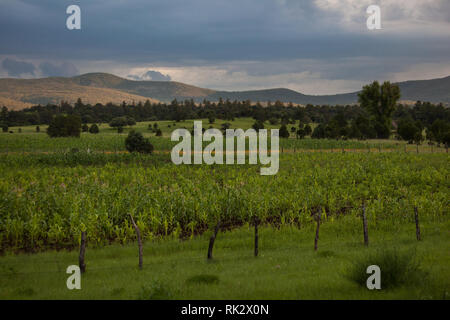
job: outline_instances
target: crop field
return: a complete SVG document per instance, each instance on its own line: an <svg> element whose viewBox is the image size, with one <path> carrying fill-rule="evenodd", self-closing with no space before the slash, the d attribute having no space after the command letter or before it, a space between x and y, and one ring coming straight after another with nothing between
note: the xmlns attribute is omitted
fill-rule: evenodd
<svg viewBox="0 0 450 320"><path fill-rule="evenodd" d="M280 139L280 170L274 177L259 175L260 165L173 165L169 153L175 142L170 142L170 132L176 128L192 128L193 122L159 121L158 125L163 131L163 137L156 137L147 127L154 122L139 123L133 128L150 138L156 150L151 155L129 154L123 144L130 128L120 134L103 123L98 134L83 133L81 138L48 138L43 125L37 134L34 127L10 128L14 133L0 133L0 287L0 299L46 298L107 298L130 299L140 298L263 299L336 299L349 298L386 299L395 298L418 299L448 299L450 283L449 245L450 181L449 157L445 148L409 145L396 140L346 141L303 139ZM397 250L395 254L415 256L427 280L399 285L391 290L371 292L350 279L348 268L355 262L387 250ZM83 290L75 294L65 287L65 268L70 264L76 264L81 232L86 232L88 247L86 252L87 268ZM144 269L137 270L136 233L128 215L133 216L144 240ZM206 262L208 238L220 221L220 228L212 262ZM253 223L257 219L261 223L259 257L252 257ZM367 249L363 242L361 214L364 206L369 229L370 245ZM321 226L317 252L313 247L316 218L319 213ZM416 241L414 210L419 214L423 240ZM231 128L249 128L252 119L239 119L231 123ZM224 121L218 121L212 126L219 128Z"/></svg>

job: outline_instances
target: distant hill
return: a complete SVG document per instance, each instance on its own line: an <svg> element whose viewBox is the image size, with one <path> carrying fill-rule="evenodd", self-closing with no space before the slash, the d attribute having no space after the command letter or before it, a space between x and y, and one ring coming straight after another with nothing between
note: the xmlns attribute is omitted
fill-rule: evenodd
<svg viewBox="0 0 450 320"><path fill-rule="evenodd" d="M282 88L247 91L219 91L197 87L179 82L165 81L137 81L125 79L111 74L103 73L90 73L70 78L63 78L59 77L38 79L0 79L0 104L17 109L37 104L58 103L63 100L73 103L79 97L85 102L90 104L111 102L115 103L150 100L152 102L160 101L169 102L175 99L179 100L192 99L197 102L205 100L216 101L220 98L240 101L247 100L265 102L278 100L286 103L322 105L346 104L357 103L357 92L332 95L307 95L288 89ZM445 78L428 80L408 81L398 83L402 92L401 101L423 101L450 103L450 76Z"/></svg>
<svg viewBox="0 0 450 320"><path fill-rule="evenodd" d="M83 102L92 104L113 102L116 103L138 101L143 101L149 98L105 87L91 87L78 84L73 78L44 78L42 79L0 79L0 106L4 105L11 109L19 110L34 105L41 104L54 103L59 104L62 100L74 103L80 97ZM149 100L157 102L154 98Z"/></svg>
<svg viewBox="0 0 450 320"><path fill-rule="evenodd" d="M80 85L94 87L109 88L149 98L153 98L161 101L168 102L172 101L173 99L182 100L194 98L198 99L202 99L212 94L217 91L197 87L182 83L169 81L137 81L121 78L110 74L102 73L91 73L78 76L72 78L74 82Z"/></svg>

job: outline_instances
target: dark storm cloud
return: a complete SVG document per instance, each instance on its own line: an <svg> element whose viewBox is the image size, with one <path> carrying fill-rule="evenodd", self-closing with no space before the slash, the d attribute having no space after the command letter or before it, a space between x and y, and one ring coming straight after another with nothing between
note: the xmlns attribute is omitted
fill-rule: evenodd
<svg viewBox="0 0 450 320"><path fill-rule="evenodd" d="M64 77L70 77L76 75L78 75L78 70L75 65L71 64L73 63L66 62L59 64L57 64L49 62L42 62L39 66L41 72L44 76L53 77L59 76Z"/></svg>
<svg viewBox="0 0 450 320"><path fill-rule="evenodd" d="M365 9L360 5L369 1L357 0L334 1L324 0L136 0L39 0L3 0L0 5L0 54L15 56L27 56L37 60L76 61L79 69L83 69L83 62L102 61L112 61L119 66L131 65L141 68L154 67L223 66L231 73L235 71L245 72L249 75L262 77L293 72L306 72L319 73L328 79L347 79L352 80L382 78L386 72L399 72L415 63L448 63L450 54L450 35L448 31L450 17L449 0L422 1L416 0L373 0L383 7L383 32L369 32L365 25L366 16ZM81 7L81 30L68 31L66 27L66 7L75 3ZM41 68L46 75L67 75L76 73L72 68L44 64ZM421 27L439 21L434 33L422 33ZM253 65L238 62L258 62Z"/></svg>
<svg viewBox="0 0 450 320"><path fill-rule="evenodd" d="M409 49L413 42L390 36L376 37L366 34L360 34L339 28L339 15L318 9L314 1L268 0L231 0L223 1L201 0L134 0L126 1L102 0L94 1L80 0L75 3L81 7L82 30L68 31L65 25L66 16L65 9L74 1L61 1L7 0L0 5L0 52L7 54L44 54L61 59L113 59L131 62L136 62L204 60L214 62L232 60L261 60L303 58L324 58L380 54L387 55L415 54ZM430 44L433 40L429 38L429 43L422 46L417 54L423 54L430 50ZM364 29L365 12L361 12L361 24L360 29Z"/></svg>
<svg viewBox="0 0 450 320"><path fill-rule="evenodd" d="M19 61L14 59L7 58L2 61L2 67L8 74L10 76L16 77L27 74L33 75L36 69L36 67L31 63L23 61Z"/></svg>

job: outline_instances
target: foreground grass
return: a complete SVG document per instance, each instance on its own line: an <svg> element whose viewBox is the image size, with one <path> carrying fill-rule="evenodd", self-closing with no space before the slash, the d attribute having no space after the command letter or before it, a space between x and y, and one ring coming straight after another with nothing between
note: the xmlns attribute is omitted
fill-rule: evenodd
<svg viewBox="0 0 450 320"><path fill-rule="evenodd" d="M82 277L82 290L69 291L66 287L67 275L65 271L68 265L77 264L78 252L74 251L47 252L30 255L16 255L10 254L0 257L0 299L448 299L450 288L450 230L448 222L422 226L423 242L416 241L414 225L406 224L395 229L370 230L370 248L363 247L360 226L344 217L342 223L324 224L321 229L318 252L313 251L314 228L310 226L299 229L284 226L279 230L268 227L260 228L260 257L253 257L253 231L247 225L235 231L219 234L214 251L214 259L211 263L206 260L208 233L188 241L173 239L146 242L144 246L144 268L140 271L137 267L137 244L122 245L115 245L99 248L88 247L86 254L87 271ZM356 262L365 260L388 248L396 248L402 255L413 253L420 266L422 277L396 287L377 291L370 291L351 279L351 270ZM383 289L383 269L381 279Z"/></svg>

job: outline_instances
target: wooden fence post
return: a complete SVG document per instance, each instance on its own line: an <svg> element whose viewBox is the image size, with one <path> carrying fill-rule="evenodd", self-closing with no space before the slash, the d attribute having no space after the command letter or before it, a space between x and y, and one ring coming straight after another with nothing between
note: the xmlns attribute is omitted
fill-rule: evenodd
<svg viewBox="0 0 450 320"><path fill-rule="evenodd" d="M416 234L416 237L419 242L421 239L420 229L418 213L418 209L415 205L414 209L415 213Z"/></svg>
<svg viewBox="0 0 450 320"><path fill-rule="evenodd" d="M323 208L319 207L319 211L318 215L316 214L317 225L316 230L314 246L314 250L317 251L318 246L319 234L320 222L322 209Z"/></svg>
<svg viewBox="0 0 450 320"><path fill-rule="evenodd" d="M362 216L363 224L364 242L365 246L367 246L369 245L368 230L367 222L366 211L365 205L363 202L363 211Z"/></svg>
<svg viewBox="0 0 450 320"><path fill-rule="evenodd" d="M141 236L139 228L136 224L131 214L129 214L132 223L137 235L138 244L139 248L139 269L142 269L143 267L143 248Z"/></svg>
<svg viewBox="0 0 450 320"><path fill-rule="evenodd" d="M213 258L213 255L212 255L214 243L218 233L220 226L220 220L219 220L216 226L213 234L210 238L209 244L208 251L207 259L210 260Z"/></svg>
<svg viewBox="0 0 450 320"><path fill-rule="evenodd" d="M259 247L258 243L259 239L258 230L258 226L260 222L258 217L255 217L254 221L255 235L254 250L254 254L256 258L258 255L258 251Z"/></svg>
<svg viewBox="0 0 450 320"><path fill-rule="evenodd" d="M84 230L81 234L80 252L79 255L79 265L81 273L84 273L86 270L85 257L86 239L86 233Z"/></svg>

